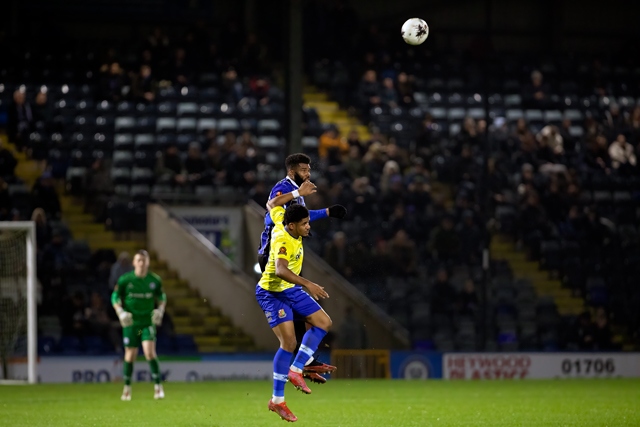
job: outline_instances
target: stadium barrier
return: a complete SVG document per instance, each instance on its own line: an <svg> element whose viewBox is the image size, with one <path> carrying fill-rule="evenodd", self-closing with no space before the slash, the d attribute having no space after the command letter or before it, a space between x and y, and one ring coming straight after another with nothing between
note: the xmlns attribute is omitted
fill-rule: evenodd
<svg viewBox="0 0 640 427"><path fill-rule="evenodd" d="M256 354L216 354L191 357L168 357L160 355L160 368L163 381L174 382L241 380L267 380L272 378L273 362L273 354L258 353ZM122 356L100 356L86 357L64 356L46 356L39 359L38 368L38 382L45 383L77 383L122 382ZM134 365L133 381L140 382L152 381L148 363L141 356ZM26 378L26 363L15 363L10 366L13 375L17 378Z"/></svg>
<svg viewBox="0 0 640 427"><path fill-rule="evenodd" d="M331 359L339 368L329 379L388 378L410 380L443 379L494 380L577 378L623 378L640 377L640 353L451 353L375 350L332 350ZM160 355L160 364L163 381L172 382L244 380L269 380L272 376L273 352L244 354L205 354L188 357L174 357ZM73 383L122 382L122 357L118 355L108 356L41 356L38 361L38 383ZM141 356L134 366L133 380L139 382L146 382L152 380L148 364ZM27 365L24 360L14 360L9 366L11 378L26 379Z"/></svg>
<svg viewBox="0 0 640 427"><path fill-rule="evenodd" d="M390 365L390 350L334 350L331 354L331 361L334 366L341 367L332 374L332 378L348 378L352 379L363 378L379 378L386 379L391 378Z"/></svg>

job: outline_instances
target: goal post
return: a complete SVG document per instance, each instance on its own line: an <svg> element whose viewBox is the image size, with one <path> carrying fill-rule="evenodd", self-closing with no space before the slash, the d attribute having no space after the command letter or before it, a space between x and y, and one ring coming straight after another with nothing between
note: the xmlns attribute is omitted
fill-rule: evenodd
<svg viewBox="0 0 640 427"><path fill-rule="evenodd" d="M25 383L35 384L37 380L37 342L36 241L35 223L31 221L2 222L0 224L0 380L0 384ZM26 359L26 372L22 369L12 369L16 366L25 366Z"/></svg>

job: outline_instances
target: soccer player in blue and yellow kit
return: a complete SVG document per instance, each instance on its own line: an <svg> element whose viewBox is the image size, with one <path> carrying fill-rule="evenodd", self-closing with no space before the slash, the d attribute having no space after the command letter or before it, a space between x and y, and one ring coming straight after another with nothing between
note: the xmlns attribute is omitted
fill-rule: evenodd
<svg viewBox="0 0 640 427"><path fill-rule="evenodd" d="M280 348L274 357L273 392L268 408L279 415L282 419L292 422L298 420L287 406L284 399L284 390L287 379L298 389L307 394L311 393L303 378L303 369L332 325L331 319L315 300L329 297L324 288L300 276L304 255L302 238L308 236L310 229L309 211L301 204L292 204L285 210L282 206L292 200L294 195L288 192L272 199L267 204L269 215L274 224L271 237L270 251L267 264L260 280L256 287L256 298L280 344ZM307 331L291 366L289 366L297 344L293 322L294 316L302 317L312 326ZM299 196L305 196L315 192L315 185L306 180L298 189Z"/></svg>
<svg viewBox="0 0 640 427"><path fill-rule="evenodd" d="M308 156L302 153L296 153L287 157L285 161L287 176L276 184L272 189L269 196L269 200L281 195L289 193L293 196L283 205L284 209L293 204L305 205L304 196L299 193L300 186L310 178L311 160ZM269 215L265 215L265 228L261 236L261 243L258 252L258 261L263 273L268 262L271 240L271 234L274 224ZM313 356L304 369L304 376L318 383L323 383L327 380L319 374L331 373L336 367L319 361ZM328 208L309 211L310 222L327 217L342 218L346 215L346 209L340 205L334 205ZM294 322L297 340L301 341L305 331L305 322L297 320Z"/></svg>

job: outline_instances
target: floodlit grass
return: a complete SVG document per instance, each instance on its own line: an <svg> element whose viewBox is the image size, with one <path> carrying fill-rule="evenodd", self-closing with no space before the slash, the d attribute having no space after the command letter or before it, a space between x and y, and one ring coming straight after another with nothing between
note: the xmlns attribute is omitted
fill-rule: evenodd
<svg viewBox="0 0 640 427"><path fill-rule="evenodd" d="M324 385L310 384L312 395L303 395L287 385L287 403L299 419L297 424L308 426L374 427L382 426L640 426L640 380L599 380L500 381L488 382L452 381L397 381L333 380ZM65 426L148 426L152 427L169 426L284 426L283 421L266 409L271 393L271 384L267 382L212 382L208 383L165 383L166 400L153 401L151 384L134 384L132 402L120 402L121 384L81 384L18 386L0 386L0 426Z"/></svg>

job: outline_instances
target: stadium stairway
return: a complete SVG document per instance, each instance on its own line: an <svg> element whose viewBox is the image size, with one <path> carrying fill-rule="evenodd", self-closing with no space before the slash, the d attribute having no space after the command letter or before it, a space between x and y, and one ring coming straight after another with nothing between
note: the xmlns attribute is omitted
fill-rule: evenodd
<svg viewBox="0 0 640 427"><path fill-rule="evenodd" d="M303 93L304 108L314 108L318 113L321 123L326 124L332 123L336 125L342 137L346 137L351 130L356 129L361 141L368 141L371 137L369 129L356 118L350 117L347 111L339 107L338 102L330 101L328 94L320 91L315 86L305 85Z"/></svg>
<svg viewBox="0 0 640 427"><path fill-rule="evenodd" d="M84 208L84 201L78 198L66 195L64 191L64 184L60 183L58 186L58 194L60 194L60 199L62 214L62 221L67 225L73 236L74 240L78 240L85 241L93 252L99 249L112 249L117 255L123 251L129 252L131 254L140 249L146 247L146 240L143 235L132 235L125 239L120 239L114 232L107 230L104 224L96 222L94 217L90 214L85 213Z"/></svg>
<svg viewBox="0 0 640 427"><path fill-rule="evenodd" d="M562 283L559 280L550 278L548 271L540 270L538 262L527 260L526 254L522 251L518 251L515 245L508 237L500 235L495 235L492 237L490 249L492 259L497 260L503 260L509 263L516 279L527 279L531 281L538 296L549 296L553 297L558 309L558 313L564 316L569 315L576 316L585 310L585 303L583 299L572 295L570 290L562 287Z"/></svg>
<svg viewBox="0 0 640 427"><path fill-rule="evenodd" d="M518 250L512 239L507 236L497 234L492 237L490 251L492 260L503 260L509 263L516 279L526 279L530 280L538 296L550 296L554 299L559 314L563 316L576 316L589 308L583 298L572 295L571 290L563 287L561 281L557 279L550 278L550 272L539 268L539 263L535 261L529 261L524 252ZM623 349L631 349L628 338L624 334L623 329L613 325L613 342L622 345Z"/></svg>
<svg viewBox="0 0 640 427"><path fill-rule="evenodd" d="M167 310L173 321L176 334L184 336L189 335L193 336L198 352L224 352L255 351L256 349L252 338L242 331L242 329L234 326L229 318L221 314L221 310L217 307L211 306L208 301L200 296L197 290L191 288L188 282L180 279L177 272L169 267L165 261L158 259L157 255L151 252L151 270L163 278L163 286L168 299Z"/></svg>

